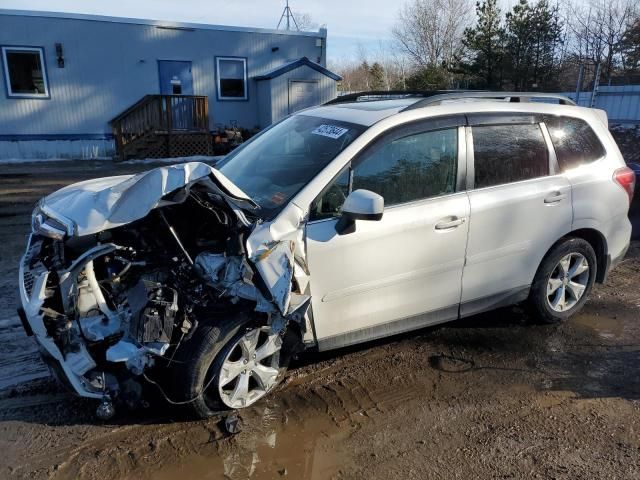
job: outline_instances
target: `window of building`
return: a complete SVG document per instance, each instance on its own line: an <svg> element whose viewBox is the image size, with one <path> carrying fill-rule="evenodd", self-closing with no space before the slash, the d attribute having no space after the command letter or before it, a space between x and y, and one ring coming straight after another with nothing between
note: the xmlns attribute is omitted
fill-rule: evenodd
<svg viewBox="0 0 640 480"><path fill-rule="evenodd" d="M43 49L38 47L2 47L2 56L5 84L6 82L7 95L11 98L49 98L49 93Z"/></svg>
<svg viewBox="0 0 640 480"><path fill-rule="evenodd" d="M525 125L509 125L479 126L473 127L474 161L474 168L475 188L480 188L509 183L545 176L549 174L549 162L547 145L539 125L534 123Z"/></svg>
<svg viewBox="0 0 640 480"><path fill-rule="evenodd" d="M218 99L223 100L248 100L247 79L247 66L245 58L222 57L216 57L217 75L217 87Z"/></svg>
<svg viewBox="0 0 640 480"><path fill-rule="evenodd" d="M604 156L606 152L596 134L584 120L566 117L550 117L545 119L546 124L554 146L559 166L562 171L584 164L590 163Z"/></svg>

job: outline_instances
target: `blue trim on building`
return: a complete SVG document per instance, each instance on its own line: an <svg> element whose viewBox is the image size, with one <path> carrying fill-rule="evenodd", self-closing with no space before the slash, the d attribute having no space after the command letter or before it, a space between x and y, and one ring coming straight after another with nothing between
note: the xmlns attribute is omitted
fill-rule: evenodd
<svg viewBox="0 0 640 480"><path fill-rule="evenodd" d="M0 134L0 141L36 141L40 140L49 141L55 141L60 140L64 141L83 140L113 140L114 136L111 134Z"/></svg>
<svg viewBox="0 0 640 480"><path fill-rule="evenodd" d="M336 81L342 80L342 77L334 73L322 66L310 60L306 57L299 58L300 59L284 65L275 69L265 74L255 77L255 81L269 80L279 76L297 68L301 66L307 66L319 72Z"/></svg>

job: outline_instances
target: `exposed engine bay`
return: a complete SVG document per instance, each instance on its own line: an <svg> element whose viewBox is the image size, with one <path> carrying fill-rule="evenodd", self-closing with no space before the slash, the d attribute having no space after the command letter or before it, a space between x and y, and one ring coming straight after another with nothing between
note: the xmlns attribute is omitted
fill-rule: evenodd
<svg viewBox="0 0 640 480"><path fill-rule="evenodd" d="M173 364L176 353L204 319L226 312L250 312L274 331L283 332L292 321L307 339L311 334L307 312L309 300L300 213L294 204L280 215L287 220L277 225L262 220L251 201L226 184L221 174L205 164L192 163L159 168L136 176L105 179L98 185L68 187L44 199L34 212L33 231L21 267L22 317L37 338L45 358L60 378L82 396L100 399L108 406L116 400L133 406L142 401L142 385L150 371L156 379ZM83 206L73 218L71 205L75 202ZM83 197L88 192L93 204Z"/></svg>

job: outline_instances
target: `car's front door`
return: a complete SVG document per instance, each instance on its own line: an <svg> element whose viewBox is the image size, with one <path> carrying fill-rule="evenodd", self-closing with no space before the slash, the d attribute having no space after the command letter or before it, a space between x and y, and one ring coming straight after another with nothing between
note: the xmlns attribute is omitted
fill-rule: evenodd
<svg viewBox="0 0 640 480"><path fill-rule="evenodd" d="M461 291L461 279L469 221L469 203L467 195L458 182L464 177L466 151L460 119L450 119L437 123L432 122L398 128L375 141L339 175L312 205L306 233L308 266L311 274L311 289L314 326L320 350L329 349L457 318ZM382 195L385 201L384 217L378 221L357 220L355 232L338 236L335 229L340 207L349 192L357 189L366 189Z"/></svg>
<svg viewBox="0 0 640 480"><path fill-rule="evenodd" d="M475 119L469 116L469 195L471 210L471 218L465 268L463 274L461 315L466 316L502 305L514 303L525 299L534 276L542 259L551 246L571 229L572 215L571 186L566 177L558 173L553 150L548 141L545 127L536 117L528 116L499 117L485 116Z"/></svg>

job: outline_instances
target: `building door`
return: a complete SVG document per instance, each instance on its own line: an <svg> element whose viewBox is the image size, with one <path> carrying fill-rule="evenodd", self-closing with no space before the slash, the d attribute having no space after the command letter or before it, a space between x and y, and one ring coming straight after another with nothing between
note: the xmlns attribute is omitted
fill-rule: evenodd
<svg viewBox="0 0 640 480"><path fill-rule="evenodd" d="M293 80L289 82L289 112L290 114L308 107L314 106L319 103L319 91L318 93L319 86L317 81L299 81Z"/></svg>
<svg viewBox="0 0 640 480"><path fill-rule="evenodd" d="M193 95L193 86L191 66L191 61L182 61L158 60L159 71L160 91L161 95ZM194 128L194 119L193 102L189 99L177 97L170 99L170 103L172 123L172 129L177 130L189 130ZM163 102L163 109L168 108L167 103Z"/></svg>
<svg viewBox="0 0 640 480"><path fill-rule="evenodd" d="M163 95L193 95L192 66L190 61L182 61L160 60L158 62L159 71L160 93Z"/></svg>

